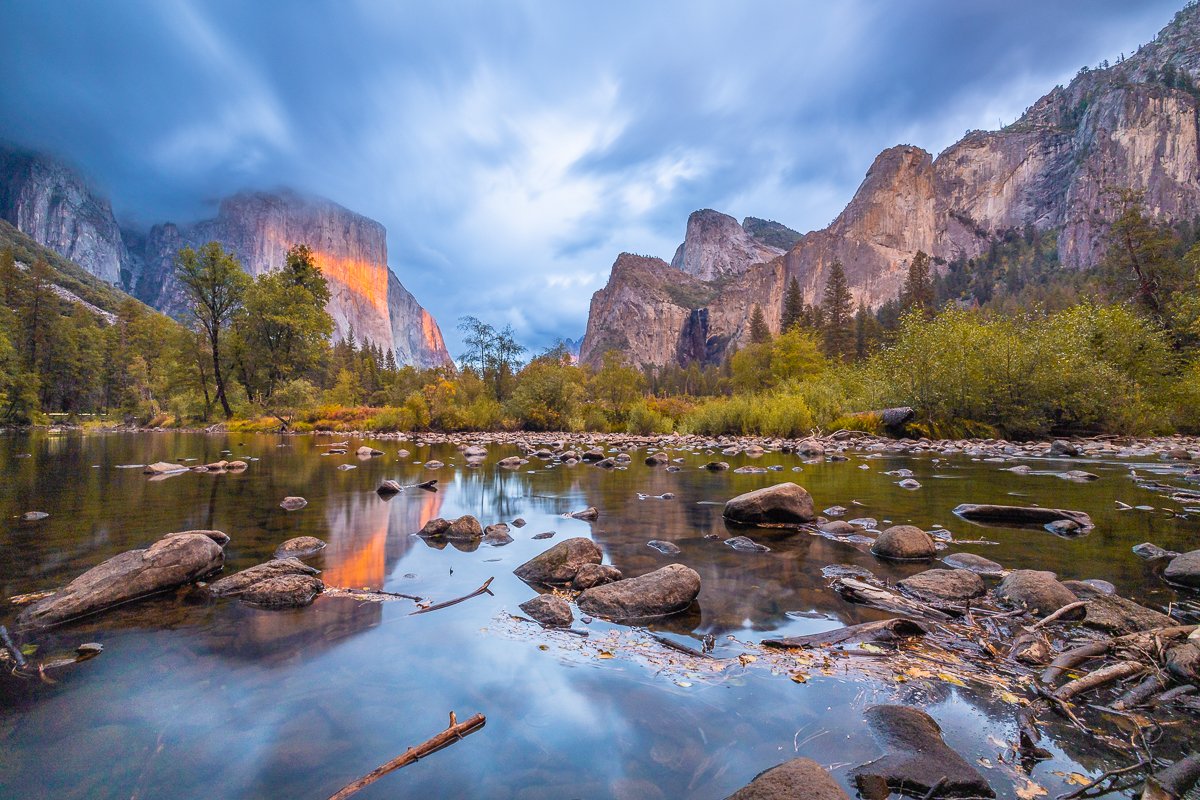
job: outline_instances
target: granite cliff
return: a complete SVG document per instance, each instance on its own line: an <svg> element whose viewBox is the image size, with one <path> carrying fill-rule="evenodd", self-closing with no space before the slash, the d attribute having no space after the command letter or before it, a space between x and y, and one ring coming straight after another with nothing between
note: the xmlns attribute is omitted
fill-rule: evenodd
<svg viewBox="0 0 1200 800"><path fill-rule="evenodd" d="M594 295L581 359L594 364L613 342L625 342L627 356L635 363L714 361L745 341L752 305L760 304L772 329L778 328L785 285L795 276L808 303L819 299L833 262L843 263L854 296L875 308L898 294L911 259L919 249L943 260L980 255L998 233L1027 225L1058 232L1059 256L1065 268L1089 268L1103 255L1105 228L1113 213L1108 189L1128 187L1143 192L1148 212L1166 221L1191 219L1200 214L1200 138L1196 124L1200 74L1200 8L1189 6L1136 54L1115 64L1083 70L1065 87L1057 87L1037 101L1013 124L997 131L973 131L936 157L912 144L889 148L877 157L848 205L829 226L788 241L788 236L751 217L736 231L734 219L710 210L693 213L670 272L655 272L663 286L654 285L647 270L637 276L643 300L623 282L630 280L631 270L614 267L607 286ZM625 328L626 320L662 320L670 329ZM690 286L686 297L669 291L670 285ZM642 310L625 307L639 302L654 307ZM686 281L681 275L702 280L699 286Z"/></svg>

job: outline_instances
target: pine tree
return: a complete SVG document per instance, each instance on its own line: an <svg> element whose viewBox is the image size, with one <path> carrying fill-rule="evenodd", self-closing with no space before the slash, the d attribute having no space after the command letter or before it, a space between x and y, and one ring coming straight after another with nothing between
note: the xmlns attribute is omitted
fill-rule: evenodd
<svg viewBox="0 0 1200 800"><path fill-rule="evenodd" d="M919 249L910 263L905 283L901 293L901 306L904 311L919 310L928 317L933 314L935 303L934 287L930 272L928 255Z"/></svg>
<svg viewBox="0 0 1200 800"><path fill-rule="evenodd" d="M844 359L852 355L854 351L854 338L852 304L853 300L849 290L843 267L840 262L834 262L831 267L824 291L822 307L823 324L822 337L826 355L831 358Z"/></svg>
<svg viewBox="0 0 1200 800"><path fill-rule="evenodd" d="M753 344L763 344L771 341L771 334L766 322L763 312L760 306L756 304L753 309L750 322L750 339Z"/></svg>
<svg viewBox="0 0 1200 800"><path fill-rule="evenodd" d="M785 333L794 327L802 324L805 311L803 298L797 278L793 276L790 280L784 297L781 320L781 333Z"/></svg>
<svg viewBox="0 0 1200 800"><path fill-rule="evenodd" d="M872 350L882 337L883 330L879 320L861 299L855 315L855 360L862 360L869 356Z"/></svg>

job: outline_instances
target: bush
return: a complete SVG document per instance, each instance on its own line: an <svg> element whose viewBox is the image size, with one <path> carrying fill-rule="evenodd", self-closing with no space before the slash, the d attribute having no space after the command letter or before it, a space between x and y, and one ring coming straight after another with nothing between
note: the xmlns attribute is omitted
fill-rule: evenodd
<svg viewBox="0 0 1200 800"><path fill-rule="evenodd" d="M681 420L681 428L692 433L711 436L726 435L757 435L796 438L809 435L814 427L813 415L802 397L797 394L777 393L773 394L737 396L709 400L700 404Z"/></svg>
<svg viewBox="0 0 1200 800"><path fill-rule="evenodd" d="M647 401L643 400L633 404L629 410L626 426L626 432L633 434L642 435L669 434L673 431L674 423L672 419L655 409Z"/></svg>

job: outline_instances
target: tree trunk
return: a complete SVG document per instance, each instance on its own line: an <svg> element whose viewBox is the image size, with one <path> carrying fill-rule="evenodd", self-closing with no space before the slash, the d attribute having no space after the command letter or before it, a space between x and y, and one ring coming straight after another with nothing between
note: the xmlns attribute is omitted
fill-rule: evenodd
<svg viewBox="0 0 1200 800"><path fill-rule="evenodd" d="M227 420L232 418L233 414L226 395L225 388L225 382L221 371L219 349L219 338L217 333L214 329L211 340L214 374L214 378L216 389L216 398L220 403Z"/></svg>

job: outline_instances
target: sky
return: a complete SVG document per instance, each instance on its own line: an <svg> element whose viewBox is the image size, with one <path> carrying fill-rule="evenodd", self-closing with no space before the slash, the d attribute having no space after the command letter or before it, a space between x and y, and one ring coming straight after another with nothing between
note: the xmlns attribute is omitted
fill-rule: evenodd
<svg viewBox="0 0 1200 800"><path fill-rule="evenodd" d="M440 323L453 355L461 349L455 321L468 313L500 327L509 323L533 350L583 335L591 293L603 286L616 255L624 251L672 258L690 212L701 208L777 220L802 232L825 227L849 201L878 151L896 144L914 144L936 154L970 130L1009 124L1040 96L1087 66L1131 53L1168 22L1183 0L947 0L603 2L492 0L481 2L113 0L104 3L0 0L0 139L59 155L80 168L131 228L211 217L220 198L242 189L290 188L327 197L386 226L391 268Z"/></svg>

